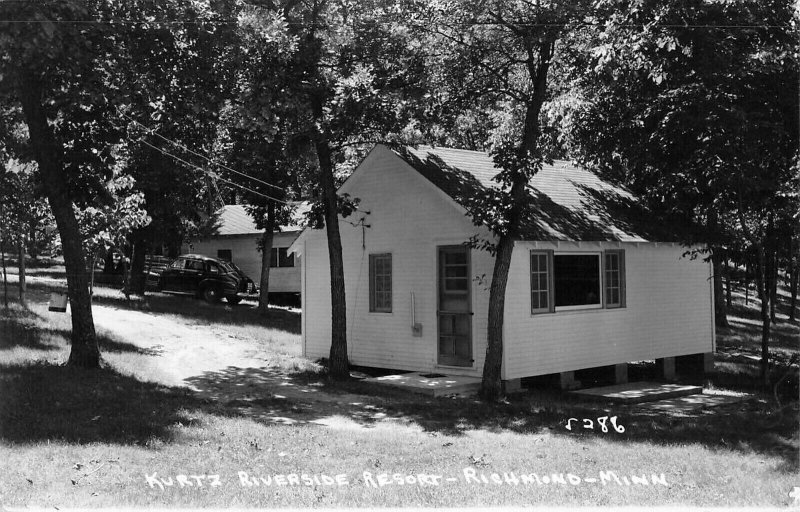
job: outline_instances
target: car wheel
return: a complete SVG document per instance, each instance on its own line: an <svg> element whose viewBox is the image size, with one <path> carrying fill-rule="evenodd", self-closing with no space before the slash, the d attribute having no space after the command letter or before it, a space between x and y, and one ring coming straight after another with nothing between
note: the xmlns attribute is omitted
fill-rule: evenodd
<svg viewBox="0 0 800 512"><path fill-rule="evenodd" d="M238 304L241 302L242 298L237 296L227 296L226 299L228 303L233 304L233 305Z"/></svg>
<svg viewBox="0 0 800 512"><path fill-rule="evenodd" d="M221 299L220 293L217 289L211 286L204 289L202 293L203 298L209 303L218 303Z"/></svg>

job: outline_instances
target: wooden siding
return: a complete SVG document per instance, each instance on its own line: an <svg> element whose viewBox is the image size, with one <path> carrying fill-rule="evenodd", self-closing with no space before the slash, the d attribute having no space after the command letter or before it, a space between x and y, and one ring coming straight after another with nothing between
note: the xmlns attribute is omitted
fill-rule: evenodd
<svg viewBox="0 0 800 512"><path fill-rule="evenodd" d="M510 379L646 359L714 351L710 264L681 257L684 248L672 244L600 242L518 242L512 258L505 308L503 379ZM486 348L486 323L493 258L485 251L471 250L472 323L474 366L470 368L440 367L437 363L437 246L463 243L474 234L489 236L487 229L474 226L461 207L387 149L378 146L339 190L361 199L360 211L340 222L345 266L349 358L352 364L409 370L438 371L459 375L480 375ZM557 251L598 252L604 249L625 249L626 308L571 311L531 315L529 253L532 248ZM298 244L303 268L303 352L309 358L329 357L331 309L327 242L324 230L307 230ZM392 313L369 313L368 254L392 253ZM416 321L423 325L422 337L412 337L411 292L416 302ZM369 229L357 225L363 216Z"/></svg>
<svg viewBox="0 0 800 512"><path fill-rule="evenodd" d="M362 246L362 227L351 225L364 215L357 213L340 222L345 266L349 358L352 364L411 370L437 370L437 335L436 294L437 246L463 243L473 234L486 231L474 226L459 206L388 150L380 146L372 152L340 190L361 199L360 210L372 212L363 221L371 227L364 229ZM303 296L304 354L310 358L328 357L330 346L330 327L331 317L327 241L324 230L306 231L302 257L306 290ZM392 313L369 312L369 291L368 280L369 254L392 253ZM481 368L485 350L488 285L473 279L471 283L473 295L473 352L476 365L472 368L447 368L447 373L475 375ZM472 250L472 278L491 275L492 261L486 252ZM412 337L411 292L415 294L416 322L423 325L422 337Z"/></svg>
<svg viewBox="0 0 800 512"><path fill-rule="evenodd" d="M713 351L713 305L710 282L710 263L681 257L685 249L678 245L646 243L574 243L518 242L512 258L505 310L505 339L504 378L508 379L552 373L632 361ZM602 309L571 311L530 315L529 251L535 248L558 251L596 252L605 249L625 249L626 308Z"/></svg>
<svg viewBox="0 0 800 512"><path fill-rule="evenodd" d="M261 236L260 234L252 234L248 235L240 235L218 236L201 240L193 241L191 245L184 244L182 252L201 254L217 258L217 251L221 249L228 249L232 251L233 262L243 270L258 286L261 272L261 254L257 249L257 243ZM300 293L300 268L297 261L294 267L274 267L270 269L270 292L281 293ZM274 233L273 247L289 247L298 235L297 231Z"/></svg>

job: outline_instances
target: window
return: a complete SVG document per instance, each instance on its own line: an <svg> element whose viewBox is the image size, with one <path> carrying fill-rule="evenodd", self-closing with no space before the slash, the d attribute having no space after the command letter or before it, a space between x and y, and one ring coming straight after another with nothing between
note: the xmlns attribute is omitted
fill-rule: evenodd
<svg viewBox="0 0 800 512"><path fill-rule="evenodd" d="M370 312L392 312L392 261L391 254L371 254L369 258Z"/></svg>
<svg viewBox="0 0 800 512"><path fill-rule="evenodd" d="M197 271L201 271L205 268L204 267L203 261L199 260L186 260L186 265L185 269L188 270Z"/></svg>
<svg viewBox="0 0 800 512"><path fill-rule="evenodd" d="M565 253L559 254L552 251L531 251L530 256L531 307L531 314L580 309L625 307L625 271L623 250L610 250L603 253Z"/></svg>
<svg viewBox="0 0 800 512"><path fill-rule="evenodd" d="M270 260L270 267L274 268L279 267L294 267L295 265L294 254L288 254L288 248L277 248L273 247L271 251Z"/></svg>
<svg viewBox="0 0 800 512"><path fill-rule="evenodd" d="M549 270L551 266L552 256L552 251L531 251L531 313L551 312L553 302L551 296L552 287Z"/></svg>
<svg viewBox="0 0 800 512"><path fill-rule="evenodd" d="M294 254L288 254L288 248L279 248L279 267L294 267L295 265L294 258Z"/></svg>
<svg viewBox="0 0 800 512"><path fill-rule="evenodd" d="M224 261L231 262L232 262L232 251L229 249L219 249L217 252L217 258Z"/></svg>
<svg viewBox="0 0 800 512"><path fill-rule="evenodd" d="M217 264L212 262L207 262L208 268L208 273L211 274L216 275L221 273L220 268Z"/></svg>
<svg viewBox="0 0 800 512"><path fill-rule="evenodd" d="M553 260L555 308L565 307L601 305L600 274L600 254L555 254Z"/></svg>
<svg viewBox="0 0 800 512"><path fill-rule="evenodd" d="M469 294L470 278L468 274L469 269L468 252L463 250L450 250L441 252L442 261L443 291L448 294L465 295Z"/></svg>
<svg viewBox="0 0 800 512"><path fill-rule="evenodd" d="M624 267L624 251L606 251L604 256L605 304L606 308L617 308L625 306Z"/></svg>

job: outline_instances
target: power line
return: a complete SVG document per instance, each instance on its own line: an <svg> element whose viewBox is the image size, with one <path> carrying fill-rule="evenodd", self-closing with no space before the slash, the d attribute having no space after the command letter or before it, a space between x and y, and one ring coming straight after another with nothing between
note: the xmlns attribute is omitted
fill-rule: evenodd
<svg viewBox="0 0 800 512"><path fill-rule="evenodd" d="M238 20L168 20L160 21L138 20L35 20L0 20L0 23L21 24L25 23L74 24L135 25L169 26L180 25L220 25L239 24ZM788 25L760 24L670 24L617 24L616 26L628 28L642 28L646 26L665 28L741 30L756 29L774 29L793 30L794 28ZM517 27L547 27L551 28L568 26L572 23L513 23ZM486 26L504 27L503 23L493 22L476 22L458 23L450 25L461 27ZM290 26L311 26L316 24L301 22L285 22ZM607 26L603 23L593 23L575 22L585 26ZM363 21L362 24L379 24L375 21ZM0 4L4 3L0 0Z"/></svg>
<svg viewBox="0 0 800 512"><path fill-rule="evenodd" d="M145 129L147 132L196 156L204 159L210 163L218 166L229 171L265 185L272 187L280 191L285 192L285 189L276 185L267 182L227 166L217 161L207 157L173 140L167 138L119 110L119 114Z"/></svg>
<svg viewBox="0 0 800 512"><path fill-rule="evenodd" d="M292 205L292 203L267 195L221 177L218 175L189 162L149 143L143 139L135 140L128 138L133 142L140 142L166 156L168 156L190 167L198 170L213 178L224 182L265 198L271 200L287 205Z"/></svg>

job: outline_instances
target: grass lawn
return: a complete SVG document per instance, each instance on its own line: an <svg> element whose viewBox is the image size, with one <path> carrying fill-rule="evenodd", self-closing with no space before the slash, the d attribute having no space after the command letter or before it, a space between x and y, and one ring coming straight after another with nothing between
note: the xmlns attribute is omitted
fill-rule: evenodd
<svg viewBox="0 0 800 512"><path fill-rule="evenodd" d="M798 484L798 419L795 376L782 385L780 407L771 395L754 394L743 402L676 415L639 408L585 403L553 391L531 391L495 405L464 398L430 398L373 388L360 382L328 383L316 365L299 357L299 314L279 309L262 319L249 307L209 306L197 300L156 295L127 304L117 290L98 288L94 297L98 304L143 312L181 324L222 332L265 353L277 354L264 368L228 369L203 376L204 381L242 387L234 399L205 395L162 383L158 353L111 329L99 331L105 364L101 371L86 371L60 366L68 354L68 316L46 311L47 293L60 279L56 268L47 273L30 279L28 310L13 302L7 311L0 306L0 454L5 469L0 474L0 504L8 506L64 506L299 507L605 505L783 506L794 502L788 493ZM751 324L754 305L745 306L737 295L730 329L719 333L720 364L706 386L722 392L753 392L757 367L757 327ZM797 352L798 324L777 324L775 373L780 375L790 355ZM565 428L567 419L615 416L626 432Z"/></svg>

